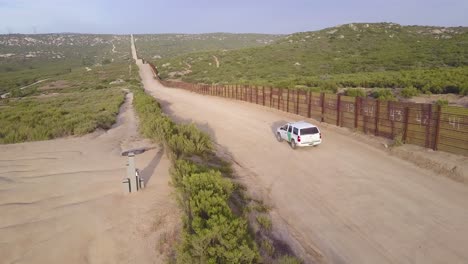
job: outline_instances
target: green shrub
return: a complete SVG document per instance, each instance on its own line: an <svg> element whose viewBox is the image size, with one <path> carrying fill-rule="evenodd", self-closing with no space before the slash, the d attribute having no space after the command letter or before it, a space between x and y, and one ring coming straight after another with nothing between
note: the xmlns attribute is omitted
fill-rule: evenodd
<svg viewBox="0 0 468 264"><path fill-rule="evenodd" d="M276 263L281 264L300 264L303 262L297 258L293 256L285 255L287 256L284 256L280 257Z"/></svg>
<svg viewBox="0 0 468 264"><path fill-rule="evenodd" d="M392 101L397 100L390 89L375 89L372 93L372 97L373 97L376 99L384 101Z"/></svg>
<svg viewBox="0 0 468 264"><path fill-rule="evenodd" d="M263 241L262 239L261 246L262 250L266 252L268 256L273 256L274 252L275 254L275 249L273 244L272 244L270 240L266 239L264 239Z"/></svg>
<svg viewBox="0 0 468 264"><path fill-rule="evenodd" d="M337 93L338 89L338 87L336 83L332 81L326 81L328 82L324 82L321 86L322 90L327 91L331 91L333 93Z"/></svg>
<svg viewBox="0 0 468 264"><path fill-rule="evenodd" d="M408 86L410 87L404 87L406 88L402 89L401 94L404 98L410 98L414 96L416 96L420 94L420 91L416 88L412 86Z"/></svg>
<svg viewBox="0 0 468 264"><path fill-rule="evenodd" d="M263 230L267 231L271 231L272 225L270 218L264 215L258 215L256 218L257 221Z"/></svg>
<svg viewBox="0 0 468 264"><path fill-rule="evenodd" d="M120 106L124 100L124 93L119 90L110 89L105 91L92 91L63 94L47 98L26 98L16 101L10 101L7 108L0 110L0 144L53 139L54 138L73 135L83 135L92 132L98 128L105 129L109 129L114 123L118 114Z"/></svg>
<svg viewBox="0 0 468 264"><path fill-rule="evenodd" d="M350 89L346 89L345 94L346 96L355 97L366 97L366 93L364 89L354 88L348 88Z"/></svg>
<svg viewBox="0 0 468 264"><path fill-rule="evenodd" d="M438 99L435 103L436 105L443 106L447 106L449 104L448 100L444 99Z"/></svg>

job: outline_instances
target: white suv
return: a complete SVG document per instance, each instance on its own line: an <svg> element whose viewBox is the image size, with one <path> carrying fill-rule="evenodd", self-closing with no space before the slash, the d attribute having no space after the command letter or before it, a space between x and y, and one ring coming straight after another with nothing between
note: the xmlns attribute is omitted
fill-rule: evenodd
<svg viewBox="0 0 468 264"><path fill-rule="evenodd" d="M289 141L291 148L295 149L297 145L298 146L316 146L322 143L320 130L315 126L309 123L302 121L292 123L288 123L283 126L279 127L277 130L276 136L278 141L281 142L284 140Z"/></svg>

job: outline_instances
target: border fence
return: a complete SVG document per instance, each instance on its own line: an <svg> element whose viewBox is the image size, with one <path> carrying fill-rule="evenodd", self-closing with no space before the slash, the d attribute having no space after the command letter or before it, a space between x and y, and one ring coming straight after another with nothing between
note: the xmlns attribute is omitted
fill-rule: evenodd
<svg viewBox="0 0 468 264"><path fill-rule="evenodd" d="M382 101L370 98L356 97L314 92L309 90L276 88L261 86L235 85L217 85L195 84L176 81L160 81L164 86L184 89L196 93L240 100L280 110L346 128L377 136L393 139L399 139L406 144L412 144L432 149L468 156L468 108L427 104L389 101ZM157 71L153 64L149 63L156 77Z"/></svg>

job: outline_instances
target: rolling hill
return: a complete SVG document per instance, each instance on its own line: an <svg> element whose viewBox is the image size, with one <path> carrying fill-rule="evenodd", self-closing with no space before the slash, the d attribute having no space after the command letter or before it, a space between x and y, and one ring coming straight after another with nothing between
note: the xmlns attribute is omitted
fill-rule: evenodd
<svg viewBox="0 0 468 264"><path fill-rule="evenodd" d="M254 34L242 34L220 33L210 33L208 34L158 34L134 35L137 49L140 56L147 59L167 58L193 52L205 51L224 50L263 46L271 43L285 36L282 35Z"/></svg>
<svg viewBox="0 0 468 264"><path fill-rule="evenodd" d="M70 72L74 68L80 67L82 68L114 62L122 62L130 59L130 51L129 36L119 35L101 35L64 33L66 34L42 34L26 35L20 34L0 35L0 94L4 93L16 88L28 85L37 81Z"/></svg>
<svg viewBox="0 0 468 264"><path fill-rule="evenodd" d="M392 23L360 23L343 25L317 31L296 33L284 37L266 46L260 47L192 53L176 57L155 60L162 78L180 79L190 82L271 85L286 87L304 86L311 87L323 86L362 87L403 87L414 86L422 90L435 93L468 91L468 27L443 28L443 27L404 26Z"/></svg>

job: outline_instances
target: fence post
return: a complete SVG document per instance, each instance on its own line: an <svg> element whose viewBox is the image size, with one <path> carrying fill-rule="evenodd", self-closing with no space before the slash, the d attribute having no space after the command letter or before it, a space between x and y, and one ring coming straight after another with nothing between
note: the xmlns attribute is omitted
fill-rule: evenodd
<svg viewBox="0 0 468 264"><path fill-rule="evenodd" d="M379 130L378 126L379 122L380 106L380 100L377 100L376 103L376 108L375 125L375 135L378 136L379 134Z"/></svg>
<svg viewBox="0 0 468 264"><path fill-rule="evenodd" d="M253 87L249 85L250 87L250 100L251 104L253 100L252 98L253 90L252 92L253 88Z"/></svg>
<svg viewBox="0 0 468 264"><path fill-rule="evenodd" d="M235 98L237 101L238 95L238 85L236 85L236 89L235 92L236 90L235 94Z"/></svg>
<svg viewBox="0 0 468 264"><path fill-rule="evenodd" d="M258 104L258 86L255 86L256 95L255 99L256 97L256 104Z"/></svg>
<svg viewBox="0 0 468 264"><path fill-rule="evenodd" d="M272 98L273 94L272 95L273 91L273 89L270 85L269 89L270 91L270 108L273 108L272 102Z"/></svg>
<svg viewBox="0 0 468 264"><path fill-rule="evenodd" d="M266 87L262 86L262 93L263 101L262 99L263 105L264 107L265 105L265 88Z"/></svg>
<svg viewBox="0 0 468 264"><path fill-rule="evenodd" d="M409 119L409 112L410 108L409 107L405 107L405 112L404 127L403 140L406 144L407 138L408 127Z"/></svg>
<svg viewBox="0 0 468 264"><path fill-rule="evenodd" d="M441 105L438 105L437 108L437 121L435 125L436 125L435 132L435 136L433 150L438 150L439 138L440 129L441 117L442 112L441 111Z"/></svg>
<svg viewBox="0 0 468 264"><path fill-rule="evenodd" d="M285 111L289 113L289 102L290 94L290 90L288 87L287 92L287 109L286 110L288 111Z"/></svg>
<svg viewBox="0 0 468 264"><path fill-rule="evenodd" d="M296 90L296 113L298 116L299 112L299 90Z"/></svg>
<svg viewBox="0 0 468 264"><path fill-rule="evenodd" d="M355 107L354 120L354 125L355 129L358 129L358 124L360 108L360 103L361 97L355 97L355 105L354 109Z"/></svg>
<svg viewBox="0 0 468 264"><path fill-rule="evenodd" d="M324 122L325 106L324 108L325 104L325 93L323 92L322 91L320 95L321 99L321 122Z"/></svg>
<svg viewBox="0 0 468 264"><path fill-rule="evenodd" d="M338 95L337 98L337 108L336 106L337 112L337 116L336 125L339 126L340 126L340 119L341 103L341 95Z"/></svg>
<svg viewBox="0 0 468 264"><path fill-rule="evenodd" d="M433 143L431 139L431 135L432 119L432 104L429 104L428 111L429 111L428 116L428 121L426 125L426 148L433 148Z"/></svg>
<svg viewBox="0 0 468 264"><path fill-rule="evenodd" d="M278 111L280 108L280 102L284 99L282 98L283 96L283 92L282 88L279 89L278 104Z"/></svg>
<svg viewBox="0 0 468 264"><path fill-rule="evenodd" d="M307 102L308 106L308 118L311 118L311 101L312 93L309 89L308 94L308 104Z"/></svg>

